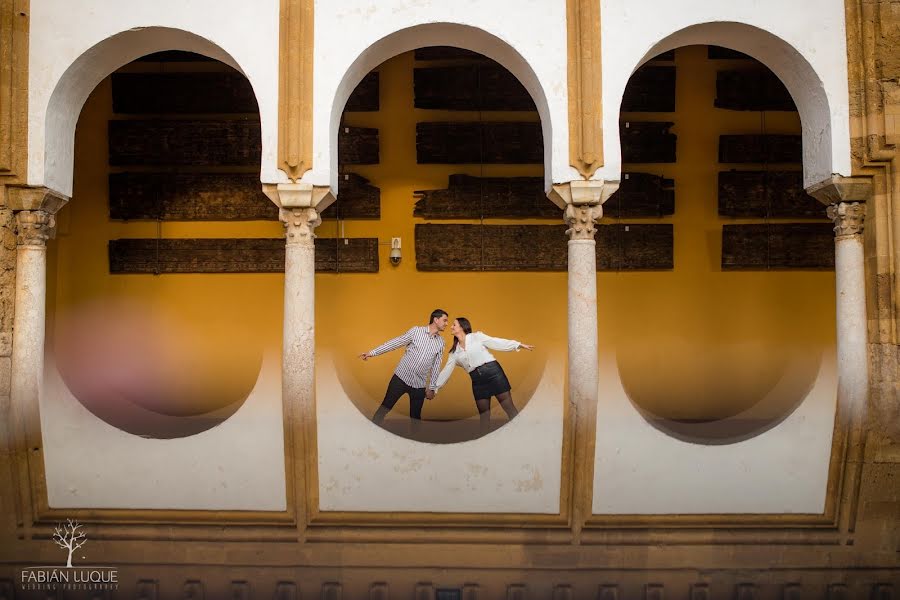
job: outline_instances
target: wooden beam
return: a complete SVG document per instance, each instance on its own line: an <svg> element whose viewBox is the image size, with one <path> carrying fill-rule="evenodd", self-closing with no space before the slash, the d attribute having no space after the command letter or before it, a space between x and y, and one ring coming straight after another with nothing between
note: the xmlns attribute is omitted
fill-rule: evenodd
<svg viewBox="0 0 900 600"><path fill-rule="evenodd" d="M771 135L721 135L719 139L719 163L802 163L802 139L800 135Z"/></svg>
<svg viewBox="0 0 900 600"><path fill-rule="evenodd" d="M764 68L729 70L718 71L716 82L716 98L713 104L718 108L743 111L797 111L796 106L789 92L779 78L769 70Z"/></svg>
<svg viewBox="0 0 900 600"><path fill-rule="evenodd" d="M564 271L567 267L567 242L564 225L516 225L416 224L415 235L417 269L423 271ZM597 251L598 270L648 270L671 269L673 265L673 248L672 225L666 224L616 224L598 226Z"/></svg>
<svg viewBox="0 0 900 600"><path fill-rule="evenodd" d="M495 63L414 68L414 107L424 109L462 110L535 111L536 107L528 92L515 76L503 67Z"/></svg>
<svg viewBox="0 0 900 600"><path fill-rule="evenodd" d="M227 273L284 273L285 241L281 238L230 238L224 239L120 239L108 241L109 269L111 274ZM378 238L316 238L315 243L316 272L378 272Z"/></svg>
<svg viewBox="0 0 900 600"><path fill-rule="evenodd" d="M626 163L676 163L676 148L677 136L668 131L675 124L671 122L641 121L621 121L620 126L620 135L622 150L622 161Z"/></svg>
<svg viewBox="0 0 900 600"><path fill-rule="evenodd" d="M113 112L120 114L191 114L214 113L259 113L258 106L254 92L247 77L235 71L225 72L173 73L112 73L112 89Z"/></svg>
<svg viewBox="0 0 900 600"><path fill-rule="evenodd" d="M258 120L111 120L109 124L109 165L117 166L259 166L261 158L261 139L260 124Z"/></svg>
<svg viewBox="0 0 900 600"><path fill-rule="evenodd" d="M380 189L370 184L366 178L354 173L345 173L341 178L336 201L320 214L323 219L333 218L346 219L380 219Z"/></svg>
<svg viewBox="0 0 900 600"><path fill-rule="evenodd" d="M723 171L718 173L718 211L721 216L735 217L784 218L825 218L824 206L816 199L807 194L803 186L802 171Z"/></svg>
<svg viewBox="0 0 900 600"><path fill-rule="evenodd" d="M416 127L416 140L417 160L418 164L508 164L542 164L544 160L541 122L419 122Z"/></svg>
<svg viewBox="0 0 900 600"><path fill-rule="evenodd" d="M603 208L604 215L612 218L657 217L673 214L675 201L674 180L647 173L633 172L622 173L622 178L618 190L604 203Z"/></svg>
<svg viewBox="0 0 900 600"><path fill-rule="evenodd" d="M380 77L378 71L372 71L364 77L351 94L344 108L345 112L374 112L379 110L380 106Z"/></svg>
<svg viewBox="0 0 900 600"><path fill-rule="evenodd" d="M832 225L828 223L803 223L771 224L724 225L722 232L722 255L721 264L723 270L757 270L782 269L826 270L834 268L834 237Z"/></svg>
<svg viewBox="0 0 900 600"><path fill-rule="evenodd" d="M379 146L379 132L378 128L350 127L345 126L340 129L338 139L338 160L340 165L352 165L375 164L380 163Z"/></svg>
<svg viewBox="0 0 900 600"><path fill-rule="evenodd" d="M621 112L675 112L675 100L676 68L672 66L665 66L643 65L631 77L626 87L621 106Z"/></svg>
<svg viewBox="0 0 900 600"><path fill-rule="evenodd" d="M416 203L413 216L428 219L526 218L562 218L562 211L548 199L544 191L544 179L540 177L488 177L482 178L461 174L454 174L449 177L447 189L415 191L421 198Z"/></svg>

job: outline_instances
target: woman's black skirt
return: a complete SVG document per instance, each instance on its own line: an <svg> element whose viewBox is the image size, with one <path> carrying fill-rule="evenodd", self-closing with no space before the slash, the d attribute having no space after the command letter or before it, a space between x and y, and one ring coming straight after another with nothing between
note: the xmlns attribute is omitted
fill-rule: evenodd
<svg viewBox="0 0 900 600"><path fill-rule="evenodd" d="M475 368L469 374L472 380L472 387L475 400L484 399L488 399L499 394L510 391L511 387L506 375L498 361L493 361Z"/></svg>

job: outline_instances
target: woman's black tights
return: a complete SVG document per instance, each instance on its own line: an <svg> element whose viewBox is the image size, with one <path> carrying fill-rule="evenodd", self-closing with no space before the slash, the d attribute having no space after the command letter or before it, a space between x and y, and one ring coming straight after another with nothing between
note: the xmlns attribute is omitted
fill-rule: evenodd
<svg viewBox="0 0 900 600"><path fill-rule="evenodd" d="M481 435L487 434L490 430L490 410L491 398L484 399L476 399L476 405L479 412L480 422L480 431ZM496 396L501 406L504 410L510 420L519 413L513 403L510 390Z"/></svg>

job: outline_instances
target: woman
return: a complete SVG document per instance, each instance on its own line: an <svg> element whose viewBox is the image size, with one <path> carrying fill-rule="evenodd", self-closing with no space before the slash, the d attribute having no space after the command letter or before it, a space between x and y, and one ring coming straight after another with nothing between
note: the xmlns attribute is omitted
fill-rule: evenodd
<svg viewBox="0 0 900 600"><path fill-rule="evenodd" d="M435 392L444 385L452 373L454 365L466 370L471 377L473 394L480 417L480 429L483 436L490 429L490 402L492 396L496 396L500 404L510 419L519 414L512 401L510 384L502 368L488 350L509 351L517 351L521 348L531 351L534 347L517 341L491 337L480 331L473 333L470 323L466 318L460 317L454 320L451 329L454 339L447 361L439 375L435 388Z"/></svg>

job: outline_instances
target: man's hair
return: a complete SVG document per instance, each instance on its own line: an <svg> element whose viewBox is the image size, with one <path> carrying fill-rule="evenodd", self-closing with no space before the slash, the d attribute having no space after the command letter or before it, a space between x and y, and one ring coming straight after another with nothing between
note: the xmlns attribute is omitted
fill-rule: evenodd
<svg viewBox="0 0 900 600"><path fill-rule="evenodd" d="M440 318L444 316L449 316L447 312L441 309L435 309L430 316L429 325L433 323L435 320Z"/></svg>

